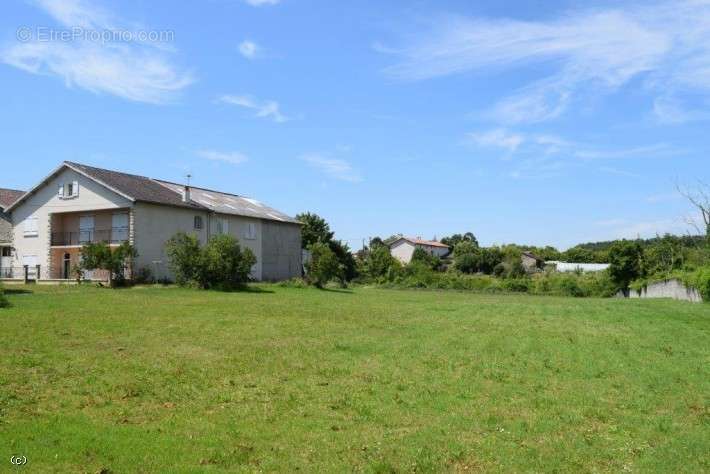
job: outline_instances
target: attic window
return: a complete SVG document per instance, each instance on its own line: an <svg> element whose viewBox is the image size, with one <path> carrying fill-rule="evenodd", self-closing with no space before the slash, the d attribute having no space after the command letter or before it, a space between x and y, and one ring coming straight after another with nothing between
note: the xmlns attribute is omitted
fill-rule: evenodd
<svg viewBox="0 0 710 474"><path fill-rule="evenodd" d="M79 188L78 181L73 181L60 185L58 193L58 197L61 199L70 199L78 197L79 193Z"/></svg>

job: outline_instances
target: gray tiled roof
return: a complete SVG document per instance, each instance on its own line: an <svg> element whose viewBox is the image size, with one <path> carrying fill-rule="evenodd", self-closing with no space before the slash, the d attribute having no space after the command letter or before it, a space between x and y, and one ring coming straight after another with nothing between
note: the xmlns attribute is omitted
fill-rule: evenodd
<svg viewBox="0 0 710 474"><path fill-rule="evenodd" d="M8 207L23 195L26 193L23 191L10 189L6 189L0 188L0 211Z"/></svg>
<svg viewBox="0 0 710 474"><path fill-rule="evenodd" d="M215 212L226 214L231 214L284 222L299 223L298 221L285 214L251 198L217 191L194 187L190 187L190 191L191 201L199 204ZM157 180L162 184L181 196L185 187L180 184Z"/></svg>
<svg viewBox="0 0 710 474"><path fill-rule="evenodd" d="M190 187L191 198L188 203L183 201L184 186L179 184L140 176L97 168L71 162L64 162L69 166L129 197L136 201L208 210L224 214L230 214L283 222L295 223L299 222L285 214L253 199L242 196L195 187Z"/></svg>

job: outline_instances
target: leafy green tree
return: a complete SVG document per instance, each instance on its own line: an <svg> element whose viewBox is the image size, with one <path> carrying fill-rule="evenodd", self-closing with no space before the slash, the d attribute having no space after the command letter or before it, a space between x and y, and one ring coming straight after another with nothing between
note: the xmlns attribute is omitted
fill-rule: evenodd
<svg viewBox="0 0 710 474"><path fill-rule="evenodd" d="M132 259L138 256L137 250L127 242L125 242L117 247L112 248L106 243L88 243L83 246L81 250L82 261L81 266L83 270L104 270L108 272L109 276L109 285L113 287L123 283L125 280L125 272L128 268Z"/></svg>
<svg viewBox="0 0 710 474"><path fill-rule="evenodd" d="M199 273L201 278L199 282L203 288L210 288L224 290L229 290L241 287L248 281L250 272L256 261L256 257L250 249L241 247L237 239L230 235L214 235L202 249L200 262L202 267Z"/></svg>
<svg viewBox="0 0 710 474"><path fill-rule="evenodd" d="M197 236L181 232L176 234L166 242L165 248L170 264L170 268L174 275L178 284L182 286L190 284L194 284L198 285L203 279L202 272L203 268L201 260L202 256L200 244Z"/></svg>
<svg viewBox="0 0 710 474"><path fill-rule="evenodd" d="M667 234L662 237L660 237L645 249L644 254L644 260L647 274L652 275L668 274L675 270L681 269L684 266L686 250L683 246L680 238Z"/></svg>
<svg viewBox="0 0 710 474"><path fill-rule="evenodd" d="M343 269L343 278L349 282L356 278L358 274L357 263L347 243L337 240L331 240L328 244L330 249L336 256Z"/></svg>
<svg viewBox="0 0 710 474"><path fill-rule="evenodd" d="M454 234L451 236L442 238L440 242L453 248L458 244L462 242L468 242L472 243L476 247L480 246L474 234L470 232L467 232L463 234Z"/></svg>
<svg viewBox="0 0 710 474"><path fill-rule="evenodd" d="M309 248L311 255L311 259L306 265L307 272L306 279L309 283L319 288L323 288L323 286L333 279L338 279L344 284L343 269L335 254L326 243L317 242L312 244Z"/></svg>
<svg viewBox="0 0 710 474"><path fill-rule="evenodd" d="M613 281L622 289L627 289L631 282L644 276L644 251L642 247L638 242L623 240L613 244L609 251L609 258L610 262L609 273Z"/></svg>
<svg viewBox="0 0 710 474"><path fill-rule="evenodd" d="M595 259L594 252L590 250L584 248L578 247L573 247L562 253L562 259L568 262L579 263L595 263Z"/></svg>
<svg viewBox="0 0 710 474"><path fill-rule="evenodd" d="M166 252L170 261L170 267L175 275L177 284L183 285L193 285L204 289L208 288L226 290L239 288L247 282L252 268L256 262L256 258L251 250L247 248L241 248L237 239L229 235L221 235L213 236L205 246L201 247L199 241L196 236L183 233L178 233L166 243Z"/></svg>
<svg viewBox="0 0 710 474"><path fill-rule="evenodd" d="M370 250L362 261L362 274L367 277L374 280L386 276L391 268L400 266L400 262L391 255L390 250L387 246L378 246L371 249Z"/></svg>
<svg viewBox="0 0 710 474"><path fill-rule="evenodd" d="M314 213L307 212L296 215L296 219L302 223L302 248L306 249L315 243L329 243L332 239L335 233L330 230L329 224L321 217Z"/></svg>
<svg viewBox="0 0 710 474"><path fill-rule="evenodd" d="M491 247L489 248L481 248L479 253L478 270L479 271L486 274L493 274L495 267L503 262L503 252L497 247Z"/></svg>
<svg viewBox="0 0 710 474"><path fill-rule="evenodd" d="M455 256L454 263L455 268L463 273L471 274L477 272L479 267L479 255L472 253L466 253L459 255Z"/></svg>
<svg viewBox="0 0 710 474"><path fill-rule="evenodd" d="M411 258L410 263L419 263L431 269L431 270L435 270L439 268L441 264L440 258L429 253L425 250L419 247L416 247L413 253Z"/></svg>

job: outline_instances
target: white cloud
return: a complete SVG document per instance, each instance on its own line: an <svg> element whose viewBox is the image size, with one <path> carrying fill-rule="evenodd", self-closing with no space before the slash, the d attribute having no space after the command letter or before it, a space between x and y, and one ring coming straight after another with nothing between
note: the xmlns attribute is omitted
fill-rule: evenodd
<svg viewBox="0 0 710 474"><path fill-rule="evenodd" d="M239 47L239 51L241 55L248 59L254 59L258 55L260 48L255 42L249 40L245 40L240 43Z"/></svg>
<svg viewBox="0 0 710 474"><path fill-rule="evenodd" d="M164 45L133 41L110 42L96 41L81 37L71 41L43 41L33 40L24 43L18 42L0 50L0 61L29 73L61 77L68 87L76 86L95 93L107 93L133 101L160 104L174 100L178 92L194 82L189 73L179 71L169 60ZM84 1L39 0L35 3L62 26L68 29L79 28L101 31L130 31L114 25L120 21L108 13Z"/></svg>
<svg viewBox="0 0 710 474"><path fill-rule="evenodd" d="M637 78L643 79L647 91L662 96L692 90L710 96L710 2L703 0L686 0L651 4L621 9L578 10L557 18L545 21L525 21L509 19L466 18L453 16L434 19L430 29L412 36L403 47L395 48L380 45L377 50L402 57L400 62L386 69L389 75L408 80L420 80L467 72L494 72L534 64L543 64L553 70L548 76L533 80L525 87L499 102L490 114L503 123L539 122L559 117L580 96L611 92Z"/></svg>
<svg viewBox="0 0 710 474"><path fill-rule="evenodd" d="M525 140L523 136L519 134L509 132L501 128L500 128L478 133L471 133L467 136L477 145L483 147L490 147L501 148L507 151L511 154L515 152L518 148Z"/></svg>
<svg viewBox="0 0 710 474"><path fill-rule="evenodd" d="M257 7L258 7L266 5L275 5L281 2L279 1L281 0L243 0L248 4L252 6Z"/></svg>
<svg viewBox="0 0 710 474"><path fill-rule="evenodd" d="M198 156L204 159L212 161L218 161L227 163L235 165L240 164L248 160L247 156L239 152L223 152L212 150L200 150L196 152Z"/></svg>
<svg viewBox="0 0 710 474"><path fill-rule="evenodd" d="M362 181L361 176L352 167L347 161L340 159L331 157L318 153L310 153L302 156L301 159L327 175L335 179L356 183Z"/></svg>
<svg viewBox="0 0 710 474"><path fill-rule="evenodd" d="M575 151L574 156L585 159L616 159L636 157L653 157L661 155L677 154L682 150L677 150L664 143L616 150L605 150L583 149Z"/></svg>
<svg viewBox="0 0 710 474"><path fill-rule="evenodd" d="M291 120L281 113L279 103L272 100L261 102L251 96L243 95L224 95L218 98L218 102L241 107L253 110L256 112L256 117L272 119L274 122L281 123Z"/></svg>
<svg viewBox="0 0 710 474"><path fill-rule="evenodd" d="M602 167L598 169L605 173L624 177L633 178L641 178L642 176L636 173L631 172L613 167L607 167Z"/></svg>

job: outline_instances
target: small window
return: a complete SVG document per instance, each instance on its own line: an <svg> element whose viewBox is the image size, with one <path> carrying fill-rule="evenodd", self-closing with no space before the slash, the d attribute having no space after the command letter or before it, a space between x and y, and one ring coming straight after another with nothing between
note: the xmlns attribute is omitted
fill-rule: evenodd
<svg viewBox="0 0 710 474"><path fill-rule="evenodd" d="M27 217L24 222L24 236L38 236L38 221L37 217Z"/></svg>
<svg viewBox="0 0 710 474"><path fill-rule="evenodd" d="M195 216L194 219L194 229L199 230L203 229L203 221L201 216Z"/></svg>
<svg viewBox="0 0 710 474"><path fill-rule="evenodd" d="M248 223L244 233L244 238L248 240L253 240L257 238L256 231L256 224L252 222Z"/></svg>
<svg viewBox="0 0 710 474"><path fill-rule="evenodd" d="M10 247L2 247L1 250L1 256L4 257L12 257L12 248Z"/></svg>
<svg viewBox="0 0 710 474"><path fill-rule="evenodd" d="M77 197L79 193L79 188L78 181L74 181L66 183L59 186L58 197L61 199L69 199Z"/></svg>
<svg viewBox="0 0 710 474"><path fill-rule="evenodd" d="M219 234L228 234L229 232L228 228L229 228L227 219L217 219L216 222L216 233Z"/></svg>

